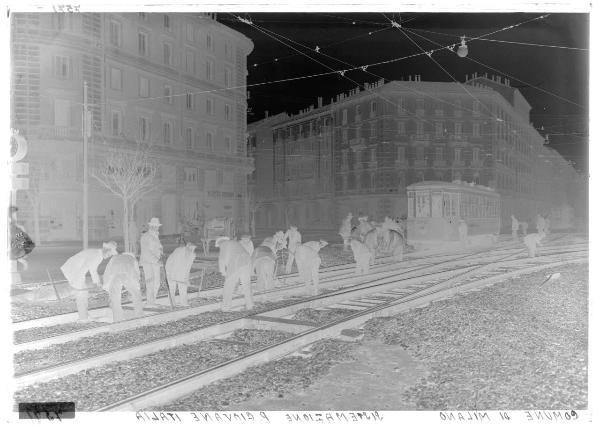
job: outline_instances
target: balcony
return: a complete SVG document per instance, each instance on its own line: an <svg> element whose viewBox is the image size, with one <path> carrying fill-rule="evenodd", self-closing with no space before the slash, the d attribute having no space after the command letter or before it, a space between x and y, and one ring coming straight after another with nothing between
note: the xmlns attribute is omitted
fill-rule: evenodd
<svg viewBox="0 0 600 427"><path fill-rule="evenodd" d="M402 159L396 159L394 164L395 168L399 169L400 168L404 168L404 169L408 167L408 163L406 159L404 158Z"/></svg>
<svg viewBox="0 0 600 427"><path fill-rule="evenodd" d="M434 160L433 163L433 167L438 168L444 168L448 165L447 164L446 160Z"/></svg>
<svg viewBox="0 0 600 427"><path fill-rule="evenodd" d="M355 138L349 140L349 144L351 149L355 152L358 150L366 148L366 142L364 138Z"/></svg>
<svg viewBox="0 0 600 427"><path fill-rule="evenodd" d="M470 162L472 163L470 164L471 168L475 169L479 169L483 168L483 160L479 159L475 160Z"/></svg>
<svg viewBox="0 0 600 427"><path fill-rule="evenodd" d="M469 144L469 140L467 136L465 134L461 134L457 135L455 134L452 134L448 135L448 142L450 146L466 146Z"/></svg>
<svg viewBox="0 0 600 427"><path fill-rule="evenodd" d="M82 132L81 128L58 126L40 126L29 128L28 136L36 135L40 139L56 138L77 139L82 139Z"/></svg>
<svg viewBox="0 0 600 427"><path fill-rule="evenodd" d="M423 159L418 159L413 161L413 167L416 168L426 168L427 166L427 160Z"/></svg>
<svg viewBox="0 0 600 427"><path fill-rule="evenodd" d="M465 161L463 160L454 160L452 163L452 167L455 168L463 168L465 165Z"/></svg>

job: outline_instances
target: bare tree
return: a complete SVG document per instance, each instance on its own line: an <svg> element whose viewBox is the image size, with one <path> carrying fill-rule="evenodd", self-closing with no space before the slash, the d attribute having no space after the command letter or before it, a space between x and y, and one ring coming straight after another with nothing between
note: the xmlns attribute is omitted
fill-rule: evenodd
<svg viewBox="0 0 600 427"><path fill-rule="evenodd" d="M130 241L129 224L135 204L146 194L154 188L154 181L157 174L158 167L156 163L149 155L150 146L144 145L138 142L133 150L110 148L97 169L92 171L91 175L105 187L122 200L123 204L123 228L125 251L132 251L132 246Z"/></svg>
<svg viewBox="0 0 600 427"><path fill-rule="evenodd" d="M35 245L40 245L41 240L40 231L40 219L41 197L41 191L40 187L41 181L41 166L39 162L35 161L30 161L29 182L29 188L27 191L27 197L32 209L32 217L34 229L34 233L33 233Z"/></svg>

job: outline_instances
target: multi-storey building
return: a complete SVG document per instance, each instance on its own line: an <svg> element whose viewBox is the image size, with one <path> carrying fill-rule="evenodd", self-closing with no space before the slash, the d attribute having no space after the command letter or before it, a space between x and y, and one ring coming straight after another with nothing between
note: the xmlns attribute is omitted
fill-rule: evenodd
<svg viewBox="0 0 600 427"><path fill-rule="evenodd" d="M246 178L254 167L246 152L246 58L254 46L249 39L215 20L212 14L136 13L85 13L75 14L43 13L18 13L12 15L12 108L11 125L27 138L30 149L27 159L31 166L31 190L19 192L20 220L32 225L34 214L25 198L39 193L39 223L41 240L81 240L83 155L82 118L83 87L86 81L92 128L89 140L90 170L100 162L109 147L131 147L140 142L151 145L151 156L158 160L159 170L156 188L136 204L135 218L139 226L155 215L163 224L162 233L175 233L179 220L194 221L221 216L234 218L238 227L247 228L248 216ZM122 203L90 177L90 240L103 239L121 234Z"/></svg>
<svg viewBox="0 0 600 427"><path fill-rule="evenodd" d="M549 151L544 144L544 139L529 122L530 106L518 90L511 87L509 81L494 77L472 75L465 83L423 82L418 75L406 81L377 82L338 96L325 106L320 98L316 109L312 106L296 115L265 119L249 125L249 131L257 152L273 152L272 157L256 155L256 182L262 181L262 193L257 193L257 228L271 229L296 224L306 229L338 230L341 219L349 212L381 220L385 215L403 217L407 212L406 185L424 180L461 181L472 182L497 189L503 197L502 219L506 226L512 213L525 220L538 212L547 213L556 203L567 203L568 192L555 187L549 192L541 190L547 183L544 173L553 174L553 180L574 181L574 170L564 162L564 173L558 175L544 160Z"/></svg>

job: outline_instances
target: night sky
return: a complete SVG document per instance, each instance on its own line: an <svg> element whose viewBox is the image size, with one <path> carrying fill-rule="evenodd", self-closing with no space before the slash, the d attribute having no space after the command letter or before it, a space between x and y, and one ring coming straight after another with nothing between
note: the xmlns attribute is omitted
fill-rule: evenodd
<svg viewBox="0 0 600 427"><path fill-rule="evenodd" d="M249 122L262 119L268 109L270 116L281 112L295 113L317 102L317 97L323 96L325 104L339 93L355 88L358 83L406 79L411 75L420 74L422 81L453 81L451 76L463 83L466 74L485 73L510 78L512 86L518 88L532 106L531 119L537 129L544 128L540 133L549 135L550 145L566 158L575 162L576 170L587 171L589 64L589 16L585 14L554 14L484 37L498 41L468 39L480 36L545 15L541 13L482 14L386 13L237 13L233 14L253 21L253 26L241 22L232 14L218 13L218 20L249 37L254 42L254 49L248 58ZM460 35L466 35L469 54L463 59L448 50L435 51L432 56L446 71L425 54L388 64L369 67L366 72L359 70L346 72L344 77L338 74L253 86L255 84L327 72L376 63L423 52L416 44L426 51L460 42ZM390 24L390 19L400 23L403 30L412 40ZM577 49L537 46L531 44L567 47ZM320 53L314 52L317 45Z"/></svg>

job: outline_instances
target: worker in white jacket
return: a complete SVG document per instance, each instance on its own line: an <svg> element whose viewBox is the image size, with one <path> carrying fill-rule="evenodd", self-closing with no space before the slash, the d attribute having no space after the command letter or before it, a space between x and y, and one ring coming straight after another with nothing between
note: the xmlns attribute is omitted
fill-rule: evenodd
<svg viewBox="0 0 600 427"><path fill-rule="evenodd" d="M161 261L163 249L159 239L159 228L161 225L158 218L153 218L148 224L149 229L141 236L140 247L141 251L140 256L140 263L143 268L146 287L146 294L147 304L154 305L157 294L160 287L160 279Z"/></svg>
<svg viewBox="0 0 600 427"><path fill-rule="evenodd" d="M168 258L165 265L167 280L172 301L174 302L176 290L179 289L179 305L185 306L189 306L187 294L189 283L190 270L196 257L195 250L196 246L188 242L185 246L177 247Z"/></svg>
<svg viewBox="0 0 600 427"><path fill-rule="evenodd" d="M114 241L103 243L103 248L93 248L85 249L76 254L71 257L61 266L61 270L71 287L75 289L77 310L78 310L79 321L83 322L88 321L88 300L89 294L86 282L86 276L89 271L93 283L97 286L101 286L101 281L97 271L98 267L102 260L117 255L117 243Z"/></svg>
<svg viewBox="0 0 600 427"><path fill-rule="evenodd" d="M110 299L110 304L113 314L113 321L116 322L123 320L123 310L121 305L122 293L122 289L124 286L132 298L134 309L134 315L140 318L143 314L140 284L140 273L138 261L133 253L123 253L112 257L105 270L103 288L109 293Z"/></svg>
<svg viewBox="0 0 600 427"><path fill-rule="evenodd" d="M286 274L290 274L293 265L295 252L297 248L301 243L301 235L298 231L296 226L290 226L290 227L283 236L287 241L288 256L286 264Z"/></svg>
<svg viewBox="0 0 600 427"><path fill-rule="evenodd" d="M319 292L319 269L321 261L319 254L319 250L327 245L326 241L321 240L319 241L312 241L299 245L296 250L295 257L300 279L305 285L307 291L313 295L317 295Z"/></svg>

